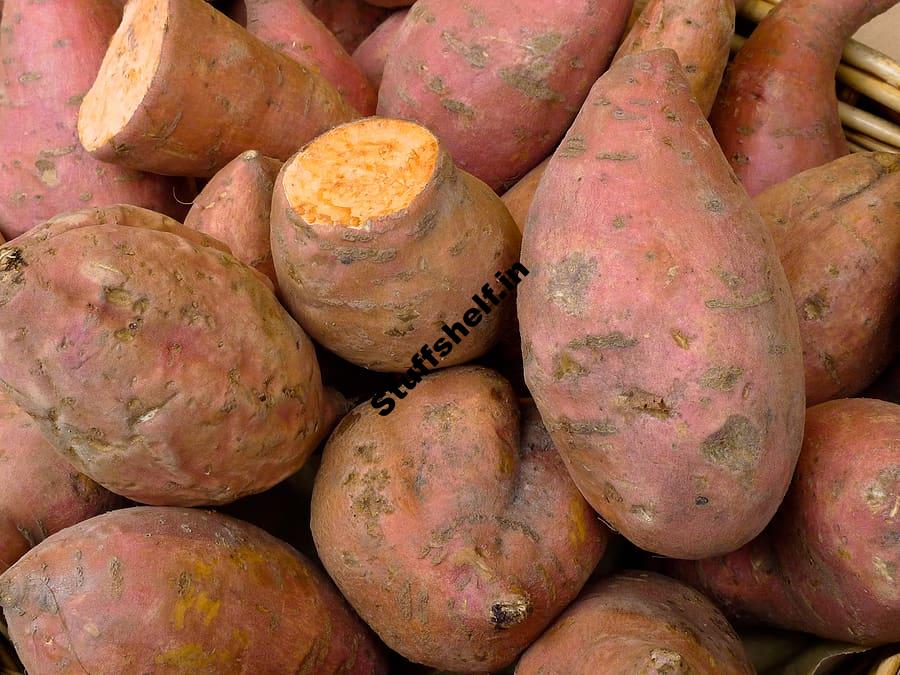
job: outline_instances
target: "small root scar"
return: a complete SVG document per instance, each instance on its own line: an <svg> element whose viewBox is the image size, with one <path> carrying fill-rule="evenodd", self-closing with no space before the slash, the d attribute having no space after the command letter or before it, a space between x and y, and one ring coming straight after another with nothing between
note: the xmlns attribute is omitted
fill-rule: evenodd
<svg viewBox="0 0 900 675"><path fill-rule="evenodd" d="M530 615L533 609L531 601L525 597L519 597L512 599L496 602L491 605L490 612L490 621L496 628L502 630L519 624L526 620Z"/></svg>

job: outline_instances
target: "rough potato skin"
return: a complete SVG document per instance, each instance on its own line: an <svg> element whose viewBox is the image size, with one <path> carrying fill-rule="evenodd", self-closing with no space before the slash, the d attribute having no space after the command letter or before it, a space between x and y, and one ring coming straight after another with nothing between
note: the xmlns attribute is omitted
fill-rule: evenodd
<svg viewBox="0 0 900 675"><path fill-rule="evenodd" d="M141 507L111 512L62 531L35 548L0 578L0 598L16 650L29 672L116 674L123 673L299 673L368 675L387 672L375 642L323 574L291 547L252 525L212 512L177 508Z"/></svg>
<svg viewBox="0 0 900 675"><path fill-rule="evenodd" d="M336 37L348 53L352 53L366 37L372 33L391 13L389 9L377 7L362 0L302 0Z"/></svg>
<svg viewBox="0 0 900 675"><path fill-rule="evenodd" d="M0 572L4 571L31 548L55 532L116 507L120 504L120 499L77 471L55 452L43 437L32 419L20 409L0 389Z"/></svg>
<svg viewBox="0 0 900 675"><path fill-rule="evenodd" d="M356 408L342 421L327 444L312 496L312 531L322 563L354 608L391 648L414 661L446 670L476 672L495 670L511 662L578 593L605 550L608 534L575 488L533 408L520 410L510 383L492 371L478 367L462 367L427 376L390 416L380 417L368 403Z"/></svg>
<svg viewBox="0 0 900 675"><path fill-rule="evenodd" d="M258 151L252 150L241 154L220 170L207 184L195 200L185 220L185 225L226 243L239 260L264 274L276 283L275 273L270 244L270 214L275 179L282 165L280 161L261 155Z"/></svg>
<svg viewBox="0 0 900 675"><path fill-rule="evenodd" d="M140 227L146 213L134 208L125 217L133 226L98 224L91 213L77 227L78 213L37 228L0 249L0 379L15 402L36 419L43 433L77 468L110 490L143 503L174 505L221 504L269 487L299 469L328 427L322 411L322 386L312 343L277 302L264 277L226 253L190 241L174 233ZM205 236L177 225L199 239Z"/></svg>
<svg viewBox="0 0 900 675"><path fill-rule="evenodd" d="M360 116L324 77L271 48L202 0L165 0L168 13L167 29L159 64L143 103L122 130L90 154L103 161L165 175L210 176L242 152L252 147L264 154L284 161L303 144L332 127Z"/></svg>
<svg viewBox="0 0 900 675"><path fill-rule="evenodd" d="M380 88L386 60L388 55L393 49L396 44L399 31L407 15L407 10L394 12L366 38L352 54L353 59L372 84L376 91Z"/></svg>
<svg viewBox="0 0 900 675"><path fill-rule="evenodd" d="M752 196L807 169L820 166L849 153L838 115L835 74L844 44L864 23L893 6L898 0L783 0L757 27L738 53L726 73L710 118L718 142L747 191Z"/></svg>
<svg viewBox="0 0 900 675"><path fill-rule="evenodd" d="M374 115L377 99L376 92L365 75L334 35L307 7L302 0L236 0L230 15L273 49L310 68L321 73L351 105L364 115Z"/></svg>
<svg viewBox="0 0 900 675"><path fill-rule="evenodd" d="M900 169L899 154L871 152L853 154L804 172L759 194L754 201L774 236L793 294L799 317L804 353L807 404L812 405L828 400L854 395L865 389L898 354L898 318L900 311Z"/></svg>
<svg viewBox="0 0 900 675"><path fill-rule="evenodd" d="M291 206L285 192L283 178L293 159L286 163L276 182L272 208L272 248L278 282L287 308L315 341L351 363L380 372L405 372L410 366L410 356L442 336L441 324L457 322L473 304L471 297L498 271L506 271L517 261L522 239L501 200L484 183L455 167L449 154L441 148L432 179L406 210L368 221L362 228L347 228L343 224L310 226ZM487 315L439 365L443 367L461 364L485 354L509 326L514 306L509 300Z"/></svg>
<svg viewBox="0 0 900 675"><path fill-rule="evenodd" d="M643 11L619 48L614 61L626 55L657 48L671 48L676 52L685 71L687 81L704 115L709 114L716 97L729 56L731 38L734 33L735 19L735 0L652 0Z"/></svg>
<svg viewBox="0 0 900 675"><path fill-rule="evenodd" d="M868 645L900 642L900 548L897 537L900 502L900 405L872 399L841 399L821 404L808 409L804 444L794 481L782 507L763 535L747 546L727 556L702 561L673 563L672 571L707 594L730 615L744 620L753 619L789 629L808 632L830 639Z"/></svg>
<svg viewBox="0 0 900 675"><path fill-rule="evenodd" d="M109 0L80 0L74 3L63 0L9 0L0 27L0 81L4 82L0 100L0 186L0 231L8 240L59 213L92 205L129 203L182 217L185 211L174 198L175 182L171 179L147 174L95 161L79 144L76 128L78 105L93 81L109 41L122 15ZM182 189L181 198L192 196Z"/></svg>
<svg viewBox="0 0 900 675"><path fill-rule="evenodd" d="M550 153L571 123L588 90L610 62L628 18L633 0L549 0L483 0L478 3L461 3L456 0L419 0L408 14L400 30L397 43L387 59L379 95L378 115L414 120L432 130L441 139L458 165L499 191L511 185Z"/></svg>
<svg viewBox="0 0 900 675"><path fill-rule="evenodd" d="M676 581L655 573L627 571L606 579L588 589L523 656L516 669L516 675L632 675L637 674L732 675L751 675L755 673L736 634L723 615L704 597L692 589Z"/></svg>
<svg viewBox="0 0 900 675"><path fill-rule="evenodd" d="M576 483L593 507L621 533L643 549L671 557L700 558L732 551L756 536L770 519L785 493L801 446L804 405L802 357L796 313L772 238L716 145L672 50L656 50L622 58L598 81L540 183L525 231L522 262L533 274L521 285L518 305L526 381L543 418Z"/></svg>

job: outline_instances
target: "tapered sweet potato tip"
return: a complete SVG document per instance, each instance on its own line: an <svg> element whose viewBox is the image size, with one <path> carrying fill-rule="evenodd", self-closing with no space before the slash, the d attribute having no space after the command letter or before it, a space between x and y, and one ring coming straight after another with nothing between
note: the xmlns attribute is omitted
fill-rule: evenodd
<svg viewBox="0 0 900 675"><path fill-rule="evenodd" d="M133 0L125 6L123 19L113 36L94 83L85 96L79 112L78 131L80 141L87 151L95 151L122 131L137 111L148 91L161 60L163 40L167 27L167 0Z"/></svg>
<svg viewBox="0 0 900 675"><path fill-rule="evenodd" d="M292 208L310 225L342 225L348 227L361 227L368 221L404 210L422 192L433 176L440 151L438 140L424 127L410 122L383 118L369 118L338 127L320 136L294 157L285 169L284 178L285 192Z"/></svg>

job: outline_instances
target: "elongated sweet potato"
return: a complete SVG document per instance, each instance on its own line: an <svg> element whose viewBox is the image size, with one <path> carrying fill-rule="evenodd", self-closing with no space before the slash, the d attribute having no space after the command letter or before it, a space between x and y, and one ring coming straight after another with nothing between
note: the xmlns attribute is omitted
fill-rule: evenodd
<svg viewBox="0 0 900 675"><path fill-rule="evenodd" d="M367 402L350 412L328 441L312 495L312 529L316 547L327 570L355 609L389 646L411 660L444 669L477 672L493 670L511 662L578 593L602 555L609 535L576 489L532 406L520 412L516 396L508 382L491 370L465 366L426 377L389 417L381 417Z"/></svg>
<svg viewBox="0 0 900 675"><path fill-rule="evenodd" d="M279 285L287 307L308 333L320 344L352 363L378 371L401 372L409 369L411 356L440 337L441 344L427 358L433 368L463 363L487 352L506 328L515 306L508 290L493 291L490 283L517 263L521 237L501 200L483 183L458 168L433 134L415 123L389 119L371 118L341 126L321 136L285 164L276 182L272 211L272 247ZM480 303L471 294L488 293Z"/></svg>
<svg viewBox="0 0 900 675"><path fill-rule="evenodd" d="M0 232L10 239L61 212L96 205L129 203L182 217L185 211L174 198L175 181L99 162L88 155L79 144L76 129L78 106L97 72L107 45L118 23L120 13L109 0L81 0L75 3L59 0L36 3L29 0L9 0L0 29L0 81L4 82L0 102ZM192 195L183 190L180 197L188 200Z"/></svg>
<svg viewBox="0 0 900 675"><path fill-rule="evenodd" d="M335 36L348 53L352 53L366 37L372 33L391 13L389 9L374 6L362 0L302 0Z"/></svg>
<svg viewBox="0 0 900 675"><path fill-rule="evenodd" d="M764 534L745 547L729 555L696 562L674 562L671 570L705 592L735 618L760 620L776 626L813 633L826 638L870 645L900 641L900 550L898 543L898 519L900 515L900 405L869 399L843 399L824 403L808 409L803 450L793 484L780 510Z"/></svg>
<svg viewBox="0 0 900 675"><path fill-rule="evenodd" d="M254 148L268 156L284 160L310 139L335 125L359 116L323 76L275 51L202 0L132 0L125 7L124 17L111 41L97 78L82 102L78 118L78 132L81 143L95 158L125 166L169 175L210 176L242 152Z"/></svg>
<svg viewBox="0 0 900 675"><path fill-rule="evenodd" d="M399 31L407 15L407 11L399 11L392 14L370 35L361 43L353 53L352 57L362 71L377 91L380 87L386 60L388 55L396 44Z"/></svg>
<svg viewBox="0 0 900 675"><path fill-rule="evenodd" d="M460 3L456 0L419 0L401 26L395 47L388 56L379 93L378 114L414 120L432 130L446 146L457 165L499 190L511 185L550 153L571 123L592 84L609 63L623 31L633 0L611 0L601 3L590 0L561 1L531 0L484 0L478 3Z"/></svg>
<svg viewBox="0 0 900 675"><path fill-rule="evenodd" d="M824 164L849 153L838 115L834 77L845 41L863 24L896 4L897 0L783 0L757 27L729 66L710 119L717 139L745 188L752 196L805 170Z"/></svg>
<svg viewBox="0 0 900 675"><path fill-rule="evenodd" d="M735 0L652 0L643 11L619 48L614 60L621 58L626 55L657 48L671 48L676 52L683 67L689 84L698 104L705 115L709 114L716 97L729 56L731 38L734 34L735 16Z"/></svg>
<svg viewBox="0 0 900 675"><path fill-rule="evenodd" d="M49 441L79 469L110 490L140 502L185 505L224 503L267 488L297 470L329 428L323 409L321 381L312 343L281 307L263 277L228 254L199 243L210 238L174 222L161 228L158 215L129 206L81 213L55 219L0 248L0 382L9 388L12 399L34 418Z"/></svg>
<svg viewBox="0 0 900 675"><path fill-rule="evenodd" d="M270 242L270 218L272 198L275 179L282 165L280 161L264 156L254 150L243 153L220 170L207 184L195 200L185 220L185 225L226 243L238 259L276 281Z"/></svg>
<svg viewBox="0 0 900 675"><path fill-rule="evenodd" d="M270 47L324 76L352 106L364 115L374 114L377 99L376 92L365 75L337 39L328 29L307 7L302 0L234 0L229 9L229 15Z"/></svg>
<svg viewBox="0 0 900 675"><path fill-rule="evenodd" d="M533 273L521 288L518 303L526 380L543 418L583 495L613 526L641 548L672 557L699 558L734 550L757 535L771 518L787 489L801 445L804 405L802 357L796 312L771 236L717 146L672 50L656 50L622 58L598 81L540 183L525 232L522 262Z"/></svg>
<svg viewBox="0 0 900 675"><path fill-rule="evenodd" d="M33 420L19 408L0 389L0 574L31 548L55 532L120 505L120 499L77 471L55 452L41 434Z"/></svg>
<svg viewBox="0 0 900 675"><path fill-rule="evenodd" d="M690 588L661 575L645 572L624 572L604 580L588 589L523 656L516 670L516 675L620 675L678 673L697 675L751 675L755 673L736 634L722 614L704 597Z"/></svg>
<svg viewBox="0 0 900 675"><path fill-rule="evenodd" d="M898 354L900 295L900 155L887 153L857 153L806 171L759 194L754 201L772 231L792 290L800 321L804 352L807 405L856 394L865 389Z"/></svg>
<svg viewBox="0 0 900 675"><path fill-rule="evenodd" d="M17 653L30 673L346 673L364 675L387 672L376 644L324 575L292 548L252 525L212 512L187 509L142 507L116 511L76 525L47 539L0 577L0 599Z"/></svg>

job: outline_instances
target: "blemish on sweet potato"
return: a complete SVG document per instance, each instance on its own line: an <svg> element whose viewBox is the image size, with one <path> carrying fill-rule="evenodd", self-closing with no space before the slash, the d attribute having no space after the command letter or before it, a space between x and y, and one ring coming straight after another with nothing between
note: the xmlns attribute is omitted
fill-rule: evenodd
<svg viewBox="0 0 900 675"><path fill-rule="evenodd" d="M701 453L708 461L724 467L736 473L745 473L751 471L759 461L761 454L761 443L762 437L759 431L746 416L738 415L730 415L722 427L707 437L701 444L700 449Z"/></svg>
<svg viewBox="0 0 900 675"><path fill-rule="evenodd" d="M556 263L549 267L548 291L550 300L568 314L577 315L583 312L586 292L595 276L597 265L595 260L580 252L572 252Z"/></svg>
<svg viewBox="0 0 900 675"><path fill-rule="evenodd" d="M743 369L737 366L713 366L706 371L701 377L699 381L700 385L705 388L723 391L731 391L734 387L738 380L743 374Z"/></svg>
<svg viewBox="0 0 900 675"><path fill-rule="evenodd" d="M621 407L641 414L645 414L660 420L664 420L672 417L672 411L665 401L663 397L646 391L640 388L633 388L620 393L615 402Z"/></svg>

